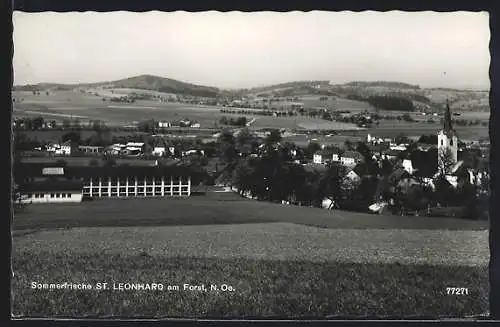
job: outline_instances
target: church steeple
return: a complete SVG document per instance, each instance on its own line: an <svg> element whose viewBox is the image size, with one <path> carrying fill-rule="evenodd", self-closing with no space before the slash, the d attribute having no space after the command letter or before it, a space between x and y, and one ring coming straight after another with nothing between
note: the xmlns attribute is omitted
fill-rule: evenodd
<svg viewBox="0 0 500 327"><path fill-rule="evenodd" d="M444 133L448 133L453 132L451 113L451 112L448 99L447 98L446 104L446 108L444 116L444 124L443 129Z"/></svg>

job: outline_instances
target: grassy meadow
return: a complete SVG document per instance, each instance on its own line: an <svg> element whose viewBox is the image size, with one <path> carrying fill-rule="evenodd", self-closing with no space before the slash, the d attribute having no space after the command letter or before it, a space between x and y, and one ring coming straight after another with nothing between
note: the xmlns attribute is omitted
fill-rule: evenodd
<svg viewBox="0 0 500 327"><path fill-rule="evenodd" d="M447 317L480 315L487 311L488 270L487 223L466 220L417 217L383 216L278 205L244 199L230 193L211 193L205 196L164 199L99 200L76 204L29 205L24 212L14 215L12 257L12 313L18 317L190 317L221 318L280 317L291 318L440 316ZM48 283L110 283L159 283L180 286L180 290L169 291L71 290L40 290L31 288L31 282ZM182 288L184 284L229 285L235 290L188 291ZM446 295L446 287L468 287L469 296Z"/></svg>
<svg viewBox="0 0 500 327"><path fill-rule="evenodd" d="M486 267L456 267L417 265L336 263L332 262L312 263L305 261L282 261L180 257L170 258L149 255L145 253L138 255L119 254L109 255L93 251L76 255L67 250L33 249L15 250L13 262L14 272L13 285L12 312L15 317L71 317L102 318L107 317L152 318L311 318L354 317L369 318L425 316L430 317L457 317L476 316L487 312L487 294L488 284ZM119 282L158 283L180 286L180 290L146 291L92 290L39 290L30 288L31 282L62 283L66 282L89 283L95 288L96 283L108 282L110 286ZM446 295L446 288L451 285L468 285L469 296ZM219 290L196 291L182 290L185 283L196 285L218 285ZM233 290L222 291L223 284L230 286Z"/></svg>

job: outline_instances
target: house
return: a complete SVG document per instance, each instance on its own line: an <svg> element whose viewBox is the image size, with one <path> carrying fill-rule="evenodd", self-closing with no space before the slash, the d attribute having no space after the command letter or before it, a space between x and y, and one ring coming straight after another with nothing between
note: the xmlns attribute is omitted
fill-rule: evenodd
<svg viewBox="0 0 500 327"><path fill-rule="evenodd" d="M160 157L165 155L165 146L155 146L153 150L152 154L156 156L160 156Z"/></svg>
<svg viewBox="0 0 500 327"><path fill-rule="evenodd" d="M322 156L321 152L316 152L318 153L313 154L313 163L318 164L322 164L323 162L323 154Z"/></svg>
<svg viewBox="0 0 500 327"><path fill-rule="evenodd" d="M82 202L82 187L83 183L79 181L51 178L46 180L27 183L20 185L19 189L22 195L22 203L53 203L76 202Z"/></svg>
<svg viewBox="0 0 500 327"><path fill-rule="evenodd" d="M191 121L187 119L183 119L179 121L179 126L182 127L189 127L191 125Z"/></svg>
<svg viewBox="0 0 500 327"><path fill-rule="evenodd" d="M384 153L389 150L389 143L383 142L379 142L381 143L369 144L367 145L370 151L373 155L373 159L377 160L377 159L381 158Z"/></svg>
<svg viewBox="0 0 500 327"><path fill-rule="evenodd" d="M318 164L326 164L332 162L337 162L341 159L339 159L339 154L340 150L339 149L331 148L324 148L320 151L316 152L313 156L313 163Z"/></svg>
<svg viewBox="0 0 500 327"><path fill-rule="evenodd" d="M55 154L58 155L71 155L74 151L76 148L75 144L72 141L68 140L55 149Z"/></svg>
<svg viewBox="0 0 500 327"><path fill-rule="evenodd" d="M341 155L340 160L341 164L345 166L354 166L359 163L364 161L364 159L362 155L357 151L346 151Z"/></svg>
<svg viewBox="0 0 500 327"><path fill-rule="evenodd" d="M403 159L402 165L404 170L406 170L409 174L413 174L414 172L414 170L412 162L410 159Z"/></svg>
<svg viewBox="0 0 500 327"><path fill-rule="evenodd" d="M388 202L384 201L381 201L374 203L367 208L371 211L371 212L379 214L383 214L388 205Z"/></svg>
<svg viewBox="0 0 500 327"><path fill-rule="evenodd" d="M146 147L144 142L128 142L125 146L125 151L123 151L127 154L136 155L145 153L145 151Z"/></svg>
<svg viewBox="0 0 500 327"><path fill-rule="evenodd" d="M383 158L381 159L387 159L392 160L397 158L397 157L401 155L402 151L396 150L388 150L383 153L381 157Z"/></svg>
<svg viewBox="0 0 500 327"><path fill-rule="evenodd" d="M74 202L82 202L82 184L81 180L68 178L64 176L65 168L63 167L46 166L37 164L23 164L20 168L14 171L16 180L19 181L18 185L22 203L51 203Z"/></svg>
<svg viewBox="0 0 500 327"><path fill-rule="evenodd" d="M103 153L104 151L104 147L102 146L81 145L80 145L79 144L78 149L79 151L83 153L95 153L93 154Z"/></svg>
<svg viewBox="0 0 500 327"><path fill-rule="evenodd" d="M346 174L344 178L347 179L352 182L356 183L360 181L362 179L360 175L358 175L354 169L352 169Z"/></svg>
<svg viewBox="0 0 500 327"><path fill-rule="evenodd" d="M391 145L390 143L390 150L402 151L406 151L407 149L407 145L405 144L396 144L392 143Z"/></svg>
<svg viewBox="0 0 500 327"><path fill-rule="evenodd" d="M200 123L194 123L190 125L190 127L195 128L200 128L201 127Z"/></svg>
<svg viewBox="0 0 500 327"><path fill-rule="evenodd" d="M476 175L473 170L464 163L464 161L459 161L451 168L449 173L445 175L445 179L455 188L457 188L459 184L465 184L463 183L472 184L476 184Z"/></svg>
<svg viewBox="0 0 500 327"><path fill-rule="evenodd" d="M172 126L171 122L167 121L159 121L158 123L158 127L161 128L167 128L172 127Z"/></svg>
<svg viewBox="0 0 500 327"><path fill-rule="evenodd" d="M109 146L105 152L109 153L113 155L117 155L121 154L125 151L126 145L121 144L117 143L118 144L114 144L110 146Z"/></svg>
<svg viewBox="0 0 500 327"><path fill-rule="evenodd" d="M183 156L187 156L201 154L203 157L204 155L204 151L202 150L193 149L183 152L182 153Z"/></svg>

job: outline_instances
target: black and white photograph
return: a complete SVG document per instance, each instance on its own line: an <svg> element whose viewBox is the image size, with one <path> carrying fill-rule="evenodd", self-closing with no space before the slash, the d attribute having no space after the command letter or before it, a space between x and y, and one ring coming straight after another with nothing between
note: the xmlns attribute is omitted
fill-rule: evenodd
<svg viewBox="0 0 500 327"><path fill-rule="evenodd" d="M16 319L41 318L60 319L336 319L477 318L489 316L489 302L490 92L489 12L322 11L286 12L153 11L139 12L13 12L12 158L11 283L11 318Z"/></svg>

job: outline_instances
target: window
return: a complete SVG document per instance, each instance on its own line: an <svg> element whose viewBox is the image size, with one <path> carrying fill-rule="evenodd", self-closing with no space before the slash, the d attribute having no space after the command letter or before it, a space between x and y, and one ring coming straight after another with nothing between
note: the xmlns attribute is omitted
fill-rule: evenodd
<svg viewBox="0 0 500 327"><path fill-rule="evenodd" d="M44 196L43 192L42 194L41 192L39 195L40 198L43 198Z"/></svg>
<svg viewBox="0 0 500 327"><path fill-rule="evenodd" d="M443 146L444 145L444 141L442 139L441 141L441 145Z"/></svg>
<svg viewBox="0 0 500 327"><path fill-rule="evenodd" d="M52 192L50 195L51 198L54 198L55 196L54 192L53 194Z"/></svg>
<svg viewBox="0 0 500 327"><path fill-rule="evenodd" d="M453 146L453 139L450 140L450 145Z"/></svg>
<svg viewBox="0 0 500 327"><path fill-rule="evenodd" d="M59 194L58 192L56 195L56 198L60 198L61 196L60 192Z"/></svg>
<svg viewBox="0 0 500 327"><path fill-rule="evenodd" d="M31 198L32 196L31 192L30 194L29 192L27 195L28 198Z"/></svg>

